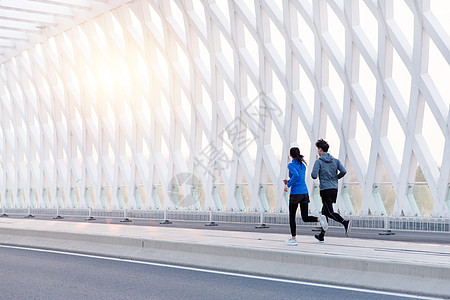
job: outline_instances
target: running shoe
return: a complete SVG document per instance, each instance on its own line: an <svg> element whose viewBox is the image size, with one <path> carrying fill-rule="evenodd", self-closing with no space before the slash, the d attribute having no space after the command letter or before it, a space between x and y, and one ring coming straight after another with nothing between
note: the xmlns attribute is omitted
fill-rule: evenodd
<svg viewBox="0 0 450 300"><path fill-rule="evenodd" d="M314 236L319 242L324 242L324 236L320 234L318 234Z"/></svg>
<svg viewBox="0 0 450 300"><path fill-rule="evenodd" d="M297 246L298 244L296 240L291 238L289 238L285 243L290 246Z"/></svg>
<svg viewBox="0 0 450 300"><path fill-rule="evenodd" d="M325 216L323 215L319 215L318 219L319 219L320 224L323 230L326 231L328 230L328 223Z"/></svg>
<svg viewBox="0 0 450 300"><path fill-rule="evenodd" d="M351 229L351 220L344 220L343 223L345 231L345 236L347 236L348 238L349 234L349 233Z"/></svg>

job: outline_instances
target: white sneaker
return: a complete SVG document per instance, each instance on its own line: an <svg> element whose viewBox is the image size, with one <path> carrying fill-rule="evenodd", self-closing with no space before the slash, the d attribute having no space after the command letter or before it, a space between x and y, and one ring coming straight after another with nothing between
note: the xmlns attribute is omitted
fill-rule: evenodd
<svg viewBox="0 0 450 300"><path fill-rule="evenodd" d="M347 236L348 238L351 227L351 221L350 219L348 220L344 220L343 223L345 231L345 236Z"/></svg>
<svg viewBox="0 0 450 300"><path fill-rule="evenodd" d="M297 246L298 244L296 240L291 238L290 238L284 242L288 245L293 246Z"/></svg>
<svg viewBox="0 0 450 300"><path fill-rule="evenodd" d="M320 224L323 230L326 231L328 230L328 224L325 216L323 215L319 215L318 219L319 219Z"/></svg>

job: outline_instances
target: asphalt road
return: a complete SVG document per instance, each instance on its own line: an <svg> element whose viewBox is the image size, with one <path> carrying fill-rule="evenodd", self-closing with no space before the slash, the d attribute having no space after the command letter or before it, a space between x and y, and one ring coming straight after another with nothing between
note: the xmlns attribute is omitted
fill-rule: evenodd
<svg viewBox="0 0 450 300"><path fill-rule="evenodd" d="M122 218L108 218L96 217L96 219L91 221L86 221L84 217L79 217L67 216L60 220L53 220L51 216L40 216L38 215L33 218L29 219L31 223L33 219L52 220L55 222L86 222L114 224L120 224L124 226L132 225L147 226L155 226L209 230L245 231L246 232L262 232L286 234L287 239L290 235L289 225L276 225L268 224L269 228L255 228L260 224L240 223L218 223L218 226L205 226L208 222L181 221L171 220L172 224L163 225L159 223L163 220L136 219L132 219L132 222L121 222ZM425 231L407 231L401 230L393 231L394 235L380 235L381 230L351 228L350 237L365 239L388 240L423 243L444 244L450 244L450 233ZM302 235L312 235L317 234L316 227L312 226L303 226L297 226L297 238L300 239ZM344 230L341 225L340 227L330 227L327 232L327 236L340 237L344 237ZM24 218L24 215L10 215L9 218Z"/></svg>
<svg viewBox="0 0 450 300"><path fill-rule="evenodd" d="M397 295L364 292L353 289L332 288L320 285L316 286L291 282L255 278L172 267L112 259L106 259L50 252L0 247L0 299L86 299L90 297L97 299L238 299L313 299L410 299Z"/></svg>

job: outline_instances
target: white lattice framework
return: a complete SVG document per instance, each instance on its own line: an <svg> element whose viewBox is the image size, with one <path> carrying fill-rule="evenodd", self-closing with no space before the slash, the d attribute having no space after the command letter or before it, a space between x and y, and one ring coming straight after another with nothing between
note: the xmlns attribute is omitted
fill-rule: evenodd
<svg viewBox="0 0 450 300"><path fill-rule="evenodd" d="M430 195L427 200L434 216L449 216L450 120L448 95L442 95L428 71L431 45L436 49L447 72L450 61L450 37L431 10L429 0L407 0L401 3L412 17L412 39L408 39L396 21L393 1L383 0L309 0L171 0L135 0L49 38L4 63L0 69L1 126L0 137L0 180L2 207L41 207L156 210L164 208L193 210L286 211L287 205L283 187L290 146L298 144L312 165L316 157L315 140L321 137L336 141L329 152L340 158L350 172L344 179L337 207L345 214L374 215L423 215L413 191L419 165ZM388 184L395 195L392 210L386 211L386 196L379 192L379 185ZM430 140L423 129L430 118L424 116L428 110L440 140ZM362 10L368 12L375 26L375 36L368 33L359 14ZM316 183L308 179L313 211L319 206ZM401 80L395 78L396 64L401 64ZM437 162L432 158L437 146L442 156ZM408 83L408 92L406 97L398 86ZM366 79L370 77L374 84L368 86Z"/></svg>

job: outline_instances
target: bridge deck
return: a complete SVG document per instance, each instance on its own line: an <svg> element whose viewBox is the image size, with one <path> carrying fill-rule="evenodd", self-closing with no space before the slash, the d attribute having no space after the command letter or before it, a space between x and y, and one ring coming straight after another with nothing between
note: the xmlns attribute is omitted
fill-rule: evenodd
<svg viewBox="0 0 450 300"><path fill-rule="evenodd" d="M54 221L5 218L0 220L0 244L7 245L37 247L58 250L177 264L287 278L397 291L417 293L427 295L450 297L450 244L440 244L354 238L350 237L326 237L325 243L318 243L312 235L298 235L298 246L288 246L284 242L288 235L279 233L208 230L154 226L144 226L79 222L62 222Z"/></svg>

